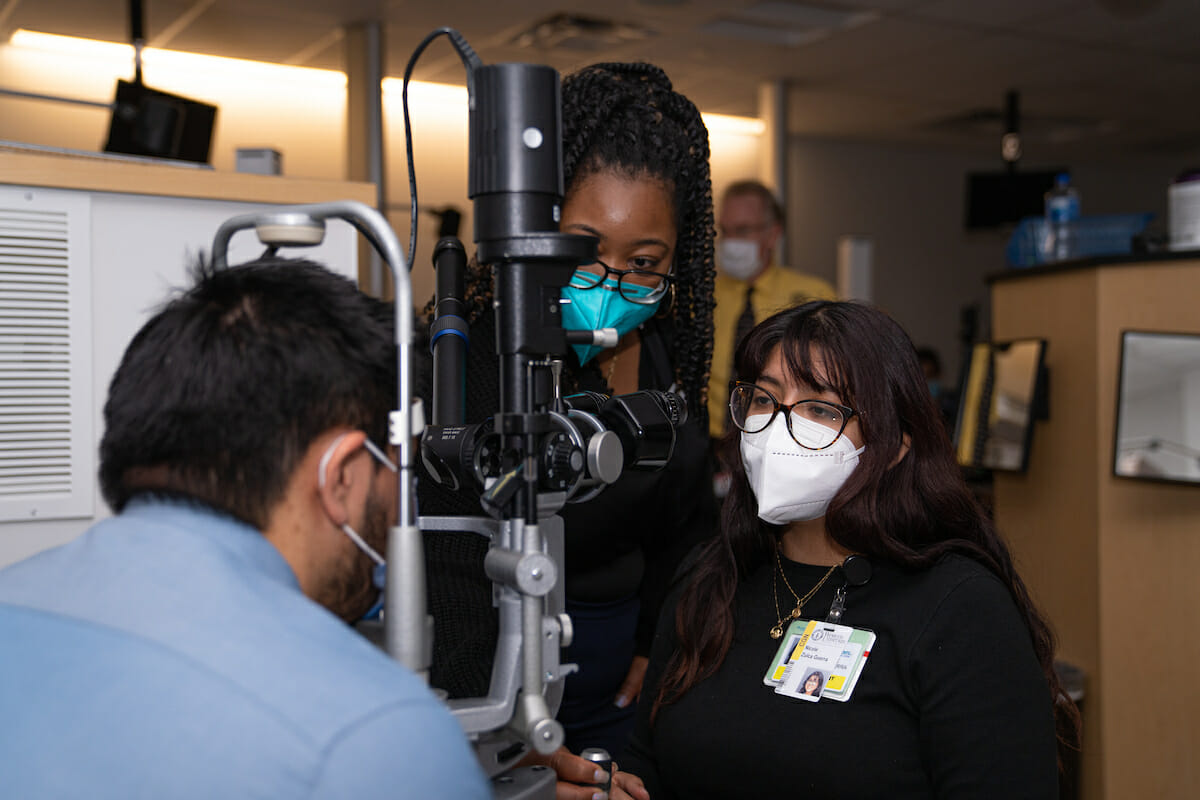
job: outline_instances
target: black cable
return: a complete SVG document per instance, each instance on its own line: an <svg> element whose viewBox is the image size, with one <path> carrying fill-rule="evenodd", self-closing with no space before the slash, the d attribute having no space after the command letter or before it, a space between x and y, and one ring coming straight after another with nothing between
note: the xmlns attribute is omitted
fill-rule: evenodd
<svg viewBox="0 0 1200 800"><path fill-rule="evenodd" d="M449 27L443 27L437 29L425 37L418 45L410 58L405 70L403 82L402 101L410 193L411 217L410 242L408 254L408 267L412 271L417 239L418 208L410 117L407 96L408 87L415 64L424 49L437 37L444 34L450 38L466 68L466 72L469 106L473 109L475 100L474 70L482 65L481 60L459 32Z"/></svg>

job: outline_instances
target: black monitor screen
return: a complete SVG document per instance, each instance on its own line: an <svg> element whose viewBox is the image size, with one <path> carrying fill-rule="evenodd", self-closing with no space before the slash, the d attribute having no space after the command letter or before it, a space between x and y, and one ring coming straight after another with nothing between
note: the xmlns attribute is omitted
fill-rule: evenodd
<svg viewBox="0 0 1200 800"><path fill-rule="evenodd" d="M217 110L215 106L153 89L142 84L119 79L105 152L175 159L204 163L209 160L212 134Z"/></svg>
<svg viewBox="0 0 1200 800"><path fill-rule="evenodd" d="M981 172L968 174L966 182L965 225L967 229L982 229L1014 224L1029 216L1041 216L1044 212L1044 195L1053 185L1056 174L1065 170L1022 172Z"/></svg>
<svg viewBox="0 0 1200 800"><path fill-rule="evenodd" d="M1022 472L1027 468L1034 421L1043 382L1043 366L1046 343L1041 338L1000 343L983 343L975 345L962 381L959 412L955 438L958 461L963 467Z"/></svg>
<svg viewBox="0 0 1200 800"><path fill-rule="evenodd" d="M1122 340L1114 454L1114 474L1121 477L1200 484L1200 334L1124 331Z"/></svg>

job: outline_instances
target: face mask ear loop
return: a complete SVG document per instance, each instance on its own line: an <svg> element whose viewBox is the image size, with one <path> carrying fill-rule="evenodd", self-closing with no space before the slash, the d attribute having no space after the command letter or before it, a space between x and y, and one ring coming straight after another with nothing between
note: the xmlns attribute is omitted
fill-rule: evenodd
<svg viewBox="0 0 1200 800"><path fill-rule="evenodd" d="M865 451L866 445L865 445L849 452L843 451L837 451L836 453L837 463L841 464L857 458Z"/></svg>
<svg viewBox="0 0 1200 800"><path fill-rule="evenodd" d="M350 434L345 433L338 436L329 446L320 459L318 467L318 487L324 489L326 485L326 472L331 458L334 451L344 438Z"/></svg>
<svg viewBox="0 0 1200 800"><path fill-rule="evenodd" d="M370 559L380 566L385 565L385 560L372 548L368 545L354 529L347 524L341 524L341 529Z"/></svg>
<svg viewBox="0 0 1200 800"><path fill-rule="evenodd" d="M386 562L377 552L366 543L356 531L347 524L343 524L339 527L352 541L378 565L382 565ZM323 489L326 484L326 474L332 454L348 433L339 436L333 441L321 457L318 467L318 486ZM365 440L368 450L370 450L391 469L396 470L390 460L375 448L369 440Z"/></svg>

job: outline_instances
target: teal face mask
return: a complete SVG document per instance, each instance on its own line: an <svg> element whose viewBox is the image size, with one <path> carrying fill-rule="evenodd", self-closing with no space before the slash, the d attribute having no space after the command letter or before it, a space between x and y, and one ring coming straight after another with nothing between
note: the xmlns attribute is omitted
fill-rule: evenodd
<svg viewBox="0 0 1200 800"><path fill-rule="evenodd" d="M625 335L654 315L661 301L647 304L639 304L626 299L618 290L618 279L607 278L600 285L587 289L569 285L562 290L562 297L570 302L563 304L563 327L567 330L595 330L603 328L616 328L619 337ZM579 359L580 364L584 364L596 356L603 348L596 345L572 345ZM654 293L654 289L627 282L622 288L625 293L638 298L649 297Z"/></svg>

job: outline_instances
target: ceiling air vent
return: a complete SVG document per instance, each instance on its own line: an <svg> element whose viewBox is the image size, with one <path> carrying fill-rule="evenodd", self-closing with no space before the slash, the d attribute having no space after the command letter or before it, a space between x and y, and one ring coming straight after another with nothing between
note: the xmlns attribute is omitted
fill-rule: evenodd
<svg viewBox="0 0 1200 800"><path fill-rule="evenodd" d="M652 29L637 24L564 13L558 13L536 23L513 38L512 43L517 46L540 51L547 50L562 50L580 52L595 52L645 40L657 34Z"/></svg>

